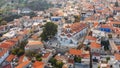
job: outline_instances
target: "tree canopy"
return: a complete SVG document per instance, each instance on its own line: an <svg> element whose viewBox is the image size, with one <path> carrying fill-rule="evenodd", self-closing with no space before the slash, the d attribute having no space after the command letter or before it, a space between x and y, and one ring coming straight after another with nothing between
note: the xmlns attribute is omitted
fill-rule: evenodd
<svg viewBox="0 0 120 68"><path fill-rule="evenodd" d="M75 18L75 22L80 22L80 16L79 15L75 15L74 18Z"/></svg>
<svg viewBox="0 0 120 68"><path fill-rule="evenodd" d="M103 47L104 45L104 49L105 51L109 50L109 45L110 45L108 40L104 41L102 39L101 44Z"/></svg>
<svg viewBox="0 0 120 68"><path fill-rule="evenodd" d="M48 61L53 65L54 68L62 68L62 67L64 63L60 61L58 61L54 58L52 58Z"/></svg>
<svg viewBox="0 0 120 68"><path fill-rule="evenodd" d="M52 7L52 4L49 4L47 1L43 0L39 0L37 1L33 1L27 4L26 7L30 8L31 10L38 11L44 10L49 8Z"/></svg>
<svg viewBox="0 0 120 68"><path fill-rule="evenodd" d="M75 62L81 63L81 57L79 57L75 56L74 58Z"/></svg>
<svg viewBox="0 0 120 68"><path fill-rule="evenodd" d="M43 31L41 35L41 40L46 41L53 37L54 37L57 32L57 27L59 27L55 24L51 22L49 22L45 24L43 28Z"/></svg>
<svg viewBox="0 0 120 68"><path fill-rule="evenodd" d="M1 21L0 20L0 25L6 25L7 23L7 21L3 21L5 20Z"/></svg>

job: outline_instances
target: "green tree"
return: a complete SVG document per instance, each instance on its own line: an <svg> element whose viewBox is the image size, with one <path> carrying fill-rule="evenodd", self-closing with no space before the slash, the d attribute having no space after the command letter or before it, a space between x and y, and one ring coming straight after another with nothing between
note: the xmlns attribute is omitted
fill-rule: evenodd
<svg viewBox="0 0 120 68"><path fill-rule="evenodd" d="M42 61L42 57L41 59L42 55L40 54L36 54L35 56L37 61Z"/></svg>
<svg viewBox="0 0 120 68"><path fill-rule="evenodd" d="M100 66L97 67L100 68Z"/></svg>
<svg viewBox="0 0 120 68"><path fill-rule="evenodd" d="M17 55L18 57L24 54L24 50L23 49L19 49L19 52L18 50Z"/></svg>
<svg viewBox="0 0 120 68"><path fill-rule="evenodd" d="M28 41L26 40L24 41L22 41L19 45L20 48L23 49L25 49L23 48L27 45Z"/></svg>
<svg viewBox="0 0 120 68"><path fill-rule="evenodd" d="M106 58L107 62L110 60L110 57L108 57Z"/></svg>
<svg viewBox="0 0 120 68"><path fill-rule="evenodd" d="M45 24L43 28L43 33L40 35L42 40L46 41L47 40L53 37L54 37L57 32L57 27L59 27L55 24L51 22L49 22Z"/></svg>
<svg viewBox="0 0 120 68"><path fill-rule="evenodd" d="M101 45L104 46L104 50L106 51L109 50L109 45L110 45L108 40L104 40L106 41L101 41Z"/></svg>
<svg viewBox="0 0 120 68"><path fill-rule="evenodd" d="M53 6L53 5L49 3L45 0L36 0L38 1L33 1L28 3L26 6L27 7L34 11L38 11L45 10Z"/></svg>
<svg viewBox="0 0 120 68"><path fill-rule="evenodd" d="M57 61L56 63L56 67L61 68L62 68L62 67L64 63L60 61Z"/></svg>
<svg viewBox="0 0 120 68"><path fill-rule="evenodd" d="M13 49L11 51L12 54L17 55L17 53L19 49L17 48Z"/></svg>
<svg viewBox="0 0 120 68"><path fill-rule="evenodd" d="M75 56L74 58L75 62L81 63L81 57L79 57Z"/></svg>
<svg viewBox="0 0 120 68"><path fill-rule="evenodd" d="M42 58L40 57L35 59L38 61L42 61Z"/></svg>
<svg viewBox="0 0 120 68"><path fill-rule="evenodd" d="M75 18L75 22L80 22L80 17L81 16L77 15L73 17Z"/></svg>
<svg viewBox="0 0 120 68"><path fill-rule="evenodd" d="M18 56L19 57L24 54L24 50L25 49L15 48L11 50L11 53Z"/></svg>
<svg viewBox="0 0 120 68"><path fill-rule="evenodd" d="M48 61L54 66L55 66L57 61L56 59L52 58Z"/></svg>
<svg viewBox="0 0 120 68"><path fill-rule="evenodd" d="M6 21L2 21L1 20L0 25L6 25L8 23Z"/></svg>

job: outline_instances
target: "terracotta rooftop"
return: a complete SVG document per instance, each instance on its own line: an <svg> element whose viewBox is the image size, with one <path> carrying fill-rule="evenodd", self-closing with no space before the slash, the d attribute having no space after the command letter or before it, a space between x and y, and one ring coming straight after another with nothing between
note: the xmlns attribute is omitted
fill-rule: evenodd
<svg viewBox="0 0 120 68"><path fill-rule="evenodd" d="M101 28L109 28L113 27L109 24L104 24L99 26L101 26Z"/></svg>
<svg viewBox="0 0 120 68"><path fill-rule="evenodd" d="M68 59L64 56L62 55L58 56L60 55L56 55L55 58L55 59L59 61L63 61L64 59L64 61Z"/></svg>
<svg viewBox="0 0 120 68"><path fill-rule="evenodd" d="M11 54L7 57L6 61L11 62L15 57L16 56Z"/></svg>
<svg viewBox="0 0 120 68"><path fill-rule="evenodd" d="M80 56L82 54L82 50L72 49L70 49L69 52L71 55L75 55Z"/></svg>
<svg viewBox="0 0 120 68"><path fill-rule="evenodd" d="M70 34L69 35L67 30L69 28L70 28L70 32L69 33L77 33L81 31L82 30L87 27L87 24L83 23L76 23L69 25L65 26L63 32L68 35L69 38L70 36Z"/></svg>
<svg viewBox="0 0 120 68"><path fill-rule="evenodd" d="M10 40L17 42L18 42L19 39L17 38L13 38Z"/></svg>
<svg viewBox="0 0 120 68"><path fill-rule="evenodd" d="M112 21L109 23L114 24L120 24L120 21Z"/></svg>
<svg viewBox="0 0 120 68"><path fill-rule="evenodd" d="M0 46L0 48L5 48L10 49L8 48L12 47L12 45L7 43L1 43Z"/></svg>
<svg viewBox="0 0 120 68"><path fill-rule="evenodd" d="M33 38L31 39L38 40L38 36L34 35L30 36Z"/></svg>
<svg viewBox="0 0 120 68"><path fill-rule="evenodd" d="M18 63L22 63L25 55L23 55L19 57L19 59Z"/></svg>
<svg viewBox="0 0 120 68"><path fill-rule="evenodd" d="M115 59L120 61L120 54L114 54L115 58Z"/></svg>
<svg viewBox="0 0 120 68"><path fill-rule="evenodd" d="M118 50L120 50L120 46L117 46Z"/></svg>
<svg viewBox="0 0 120 68"><path fill-rule="evenodd" d="M28 44L26 45L41 45L44 44L40 41L28 41Z"/></svg>
<svg viewBox="0 0 120 68"><path fill-rule="evenodd" d="M15 68L23 68L30 63L30 61L26 61L21 63Z"/></svg>
<svg viewBox="0 0 120 68"><path fill-rule="evenodd" d="M101 45L95 42L91 42L91 46L90 46L92 49L97 48L97 49L101 48Z"/></svg>
<svg viewBox="0 0 120 68"><path fill-rule="evenodd" d="M94 28L96 25L97 27L99 23L98 22L94 22Z"/></svg>
<svg viewBox="0 0 120 68"><path fill-rule="evenodd" d="M90 58L90 54L82 54L82 57L85 58Z"/></svg>
<svg viewBox="0 0 120 68"><path fill-rule="evenodd" d="M42 62L36 61L33 63L33 67L36 68L44 68L44 63Z"/></svg>
<svg viewBox="0 0 120 68"><path fill-rule="evenodd" d="M91 40L92 40L96 41L97 39L97 38L90 36L86 36L86 39Z"/></svg>

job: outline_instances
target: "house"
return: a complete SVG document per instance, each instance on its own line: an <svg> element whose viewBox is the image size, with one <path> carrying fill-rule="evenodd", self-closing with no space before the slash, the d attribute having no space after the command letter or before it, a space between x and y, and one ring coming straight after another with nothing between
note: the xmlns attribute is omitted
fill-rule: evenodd
<svg viewBox="0 0 120 68"><path fill-rule="evenodd" d="M78 43L78 42L86 33L88 28L87 24L83 23L76 23L72 24L68 24L64 25L62 29L58 30L58 36L57 37L59 42L60 40L60 44L66 46L73 47L77 47Z"/></svg>
<svg viewBox="0 0 120 68"><path fill-rule="evenodd" d="M21 43L22 41L26 41L25 40L23 35L18 35L16 38L18 39L18 43Z"/></svg>
<svg viewBox="0 0 120 68"><path fill-rule="evenodd" d="M49 53L44 53L42 57L42 62L47 63L52 56L52 53L51 53L47 52Z"/></svg>
<svg viewBox="0 0 120 68"><path fill-rule="evenodd" d="M81 63L89 64L90 62L90 55L89 51L80 50L74 49L70 49L69 52L70 55L73 56L81 57Z"/></svg>
<svg viewBox="0 0 120 68"><path fill-rule="evenodd" d="M83 50L71 49L69 50L69 54L70 54L74 56L81 56L83 52L81 51Z"/></svg>
<svg viewBox="0 0 120 68"><path fill-rule="evenodd" d="M43 62L35 61L32 66L34 67L32 68L44 68L45 64Z"/></svg>
<svg viewBox="0 0 120 68"><path fill-rule="evenodd" d="M95 37L105 37L106 35L104 31L102 31L95 29L90 30L92 31L92 36Z"/></svg>
<svg viewBox="0 0 120 68"><path fill-rule="evenodd" d="M63 55L59 54L54 57L57 61L60 61L64 63L67 63L68 59L69 58Z"/></svg>
<svg viewBox="0 0 120 68"><path fill-rule="evenodd" d="M15 31L12 31L8 32L2 36L5 37L10 38L15 37L16 33Z"/></svg>
<svg viewBox="0 0 120 68"><path fill-rule="evenodd" d="M30 50L34 51L35 50L42 48L43 48L43 43L41 41L29 40L28 39L28 43L25 47L25 51Z"/></svg>
<svg viewBox="0 0 120 68"><path fill-rule="evenodd" d="M20 13L27 14L31 12L32 12L32 10L28 8L22 8L20 12Z"/></svg>
<svg viewBox="0 0 120 68"><path fill-rule="evenodd" d="M101 49L101 45L95 42L91 42L90 46L92 54L93 53L100 53Z"/></svg>
<svg viewBox="0 0 120 68"><path fill-rule="evenodd" d="M13 67L13 60L15 59L15 55L10 54L3 63L2 66L4 68L8 67L11 68Z"/></svg>
<svg viewBox="0 0 120 68"><path fill-rule="evenodd" d="M2 64L2 62L9 56L9 52L8 49L4 48L1 48L0 46L0 64Z"/></svg>
<svg viewBox="0 0 120 68"><path fill-rule="evenodd" d="M101 31L108 32L108 33L112 32L111 27L110 25L106 24L105 25L101 25L99 29Z"/></svg>
<svg viewBox="0 0 120 68"><path fill-rule="evenodd" d="M100 55L100 53L93 53L92 55L92 59L93 63L97 63L98 63L101 58ZM93 65L94 65L95 64L93 64Z"/></svg>
<svg viewBox="0 0 120 68"><path fill-rule="evenodd" d="M5 40L7 41L2 42L0 45L1 48L5 48L9 50L15 47L17 44L15 41L9 40Z"/></svg>
<svg viewBox="0 0 120 68"><path fill-rule="evenodd" d="M16 34L21 35L23 36L23 40L29 39L28 38L31 34L30 33L30 29L25 29L21 31L20 31Z"/></svg>
<svg viewBox="0 0 120 68"><path fill-rule="evenodd" d="M115 68L120 68L120 54L119 53L115 53L114 56L114 64L111 66Z"/></svg>
<svg viewBox="0 0 120 68"><path fill-rule="evenodd" d="M51 17L51 21L58 21L62 20L62 17Z"/></svg>
<svg viewBox="0 0 120 68"><path fill-rule="evenodd" d="M8 62L12 62L12 61L15 57L15 55L11 54L6 58L7 63Z"/></svg>
<svg viewBox="0 0 120 68"><path fill-rule="evenodd" d="M32 67L32 62L30 61L25 61L21 63L17 66L14 68L23 68Z"/></svg>
<svg viewBox="0 0 120 68"><path fill-rule="evenodd" d="M35 16L37 17L33 17L32 19L35 23L36 22L42 23L44 18L40 16Z"/></svg>
<svg viewBox="0 0 120 68"><path fill-rule="evenodd" d="M110 23L115 27L116 27L120 28L120 21L111 21Z"/></svg>
<svg viewBox="0 0 120 68"><path fill-rule="evenodd" d="M85 44L89 44L91 42L97 42L97 38L92 36L86 36L84 43Z"/></svg>

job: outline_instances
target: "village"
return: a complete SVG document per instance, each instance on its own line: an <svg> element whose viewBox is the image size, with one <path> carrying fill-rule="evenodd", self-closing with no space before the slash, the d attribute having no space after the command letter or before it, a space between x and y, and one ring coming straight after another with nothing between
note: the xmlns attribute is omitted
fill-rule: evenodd
<svg viewBox="0 0 120 68"><path fill-rule="evenodd" d="M0 26L0 68L120 68L120 0L54 0L50 2L55 6L44 11L32 11L28 9L21 10L17 9L12 10L12 13L16 14L33 12L37 15L33 17L28 16L30 15L23 16L10 22L5 25ZM42 38L41 36L46 36L46 35L42 33L44 32L45 28L48 29L48 33L53 28L46 28L47 24L56 25L57 30L55 30L56 33L54 37L52 36L46 39L45 37Z"/></svg>

